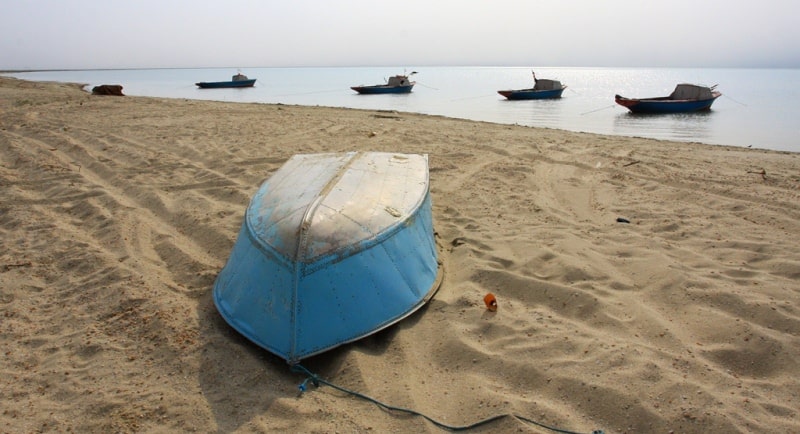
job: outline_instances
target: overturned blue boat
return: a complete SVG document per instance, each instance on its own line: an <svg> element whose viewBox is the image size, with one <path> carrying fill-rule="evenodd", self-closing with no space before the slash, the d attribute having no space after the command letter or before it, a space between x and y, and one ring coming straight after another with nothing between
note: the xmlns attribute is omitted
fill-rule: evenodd
<svg viewBox="0 0 800 434"><path fill-rule="evenodd" d="M294 364L305 358L375 333L403 319L424 305L438 289L442 276L433 229L427 155L410 154L349 152L301 155L294 156L261 185L248 206L241 229L228 261L218 276L213 289L214 302L221 315L233 328L258 345Z"/></svg>

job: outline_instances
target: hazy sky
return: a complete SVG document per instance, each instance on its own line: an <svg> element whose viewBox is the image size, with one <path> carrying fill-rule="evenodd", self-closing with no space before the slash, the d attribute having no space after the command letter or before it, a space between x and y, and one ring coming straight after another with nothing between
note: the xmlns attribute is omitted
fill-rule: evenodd
<svg viewBox="0 0 800 434"><path fill-rule="evenodd" d="M490 66L597 66L800 67L800 0L673 0L669 1L631 0L414 0L392 2L377 0L220 0L0 0L0 69L70 69L188 67L379 66L485 65Z"/></svg>

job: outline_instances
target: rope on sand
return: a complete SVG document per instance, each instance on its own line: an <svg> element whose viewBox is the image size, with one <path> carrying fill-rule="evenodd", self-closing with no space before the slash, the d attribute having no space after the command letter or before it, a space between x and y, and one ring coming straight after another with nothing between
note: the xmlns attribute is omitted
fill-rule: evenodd
<svg viewBox="0 0 800 434"><path fill-rule="evenodd" d="M298 387L301 394L307 390L309 380L315 387L319 387L321 383L335 389L370 402L387 410L401 412L421 417L427 420L438 427L450 431L466 431L495 421L504 418L509 417L518 419L558 433L567 434L581 434L575 432L552 427L522 416L511 414L496 415L482 420L469 425L461 426L454 426L445 424L417 411L413 410L389 405L370 397L360 393L331 383L317 376L301 365L297 364L291 366L291 372L306 374L307 377ZM591 434L604 434L604 430L593 430Z"/></svg>

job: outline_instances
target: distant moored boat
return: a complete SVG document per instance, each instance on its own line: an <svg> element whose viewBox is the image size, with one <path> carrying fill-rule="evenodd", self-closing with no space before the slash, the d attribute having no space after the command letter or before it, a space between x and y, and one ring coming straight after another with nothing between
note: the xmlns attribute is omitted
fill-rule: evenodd
<svg viewBox="0 0 800 434"><path fill-rule="evenodd" d="M716 85L710 87L691 84L678 84L675 89L669 96L646 98L627 98L619 95L615 95L615 102L627 108L634 113L682 113L709 110L714 101L722 94L715 90Z"/></svg>
<svg viewBox="0 0 800 434"><path fill-rule="evenodd" d="M408 75L396 75L389 78L387 84L366 86L364 85L351 87L351 89L361 94L380 94L403 93L410 93L413 87L416 83L410 80L410 76L411 76L417 73L413 72Z"/></svg>
<svg viewBox="0 0 800 434"><path fill-rule="evenodd" d="M537 79L534 72L532 71L534 82L534 88L511 90L500 90L498 93L510 100L552 99L561 97L563 92L567 86L562 85L560 81L548 79Z"/></svg>
<svg viewBox="0 0 800 434"><path fill-rule="evenodd" d="M199 82L195 83L198 87L206 89L207 88L227 88L250 87L254 86L256 79L250 79L242 73L238 73L235 75L233 75L231 81L207 82Z"/></svg>

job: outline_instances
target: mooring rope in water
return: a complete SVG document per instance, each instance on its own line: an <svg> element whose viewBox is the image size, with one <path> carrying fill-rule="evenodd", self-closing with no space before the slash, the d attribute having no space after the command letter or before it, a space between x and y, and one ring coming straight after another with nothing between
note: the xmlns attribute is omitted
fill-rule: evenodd
<svg viewBox="0 0 800 434"><path fill-rule="evenodd" d="M336 89L326 90L316 91L297 93L291 94L287 94L273 95L276 97L283 97L300 96L327 93L339 92L343 90L339 88Z"/></svg>
<svg viewBox="0 0 800 434"><path fill-rule="evenodd" d="M468 100L479 99L493 97L497 94L487 94L489 95L483 94L485 95L474 96L464 97L452 99L448 100L451 102Z"/></svg>
<svg viewBox="0 0 800 434"><path fill-rule="evenodd" d="M743 103L742 103L727 95L728 94L725 94L721 95L731 100L736 103L746 107L748 105Z"/></svg>
<svg viewBox="0 0 800 434"><path fill-rule="evenodd" d="M317 388L321 383L340 391L373 403L374 404L387 410L402 412L416 416L422 417L438 427L450 431L464 431L478 427L503 418L510 417L559 433L566 434L582 434L576 432L561 429L549 426L523 416L512 414L503 414L490 417L469 425L461 426L454 426L445 424L417 411L400 407L389 405L361 393L336 385L321 378L301 365L297 364L291 366L291 372L306 374L307 378L298 386L300 393L307 391L309 381ZM604 434L604 430L593 430L591 434Z"/></svg>
<svg viewBox="0 0 800 434"><path fill-rule="evenodd" d="M588 114L611 108L615 107L615 105L613 103L612 105L589 111L581 113L579 114L582 115Z"/></svg>
<svg viewBox="0 0 800 434"><path fill-rule="evenodd" d="M423 83L421 83L417 81L418 82L415 82L416 85L430 89L439 91L440 89L434 87L428 86Z"/></svg>

